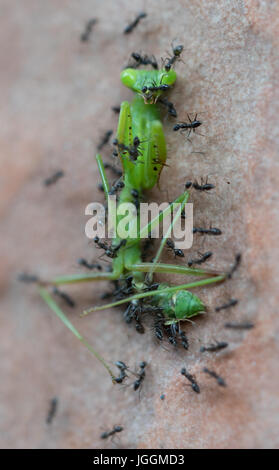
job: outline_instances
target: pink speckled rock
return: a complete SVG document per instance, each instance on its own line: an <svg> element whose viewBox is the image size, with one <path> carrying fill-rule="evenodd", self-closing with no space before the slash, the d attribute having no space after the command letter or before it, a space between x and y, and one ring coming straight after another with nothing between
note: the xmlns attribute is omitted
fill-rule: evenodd
<svg viewBox="0 0 279 470"><path fill-rule="evenodd" d="M218 1L208 0L146 2L110 1L26 0L15 5L7 0L1 0L0 55L1 118L0 135L1 185L0 215L1 233L0 260L1 330L0 353L0 447L5 448L98 448L102 446L130 448L279 448L279 394L278 355L279 351L278 288L279 271L278 162L279 135L278 130L279 97L278 88L279 62L278 3L261 0ZM172 130L173 120L164 119L170 167L162 171L161 192L155 189L151 195L158 200L172 199L182 191L186 180L208 175L217 188L209 194L193 194L195 220L196 224L221 227L222 237L196 237L191 254L212 249L214 256L208 265L224 270L232 261L235 253L242 251L243 263L233 280L222 285L197 291L209 308L208 314L185 326L190 342L189 352L157 346L150 329L142 336L124 323L118 310L100 312L81 320L77 315L84 308L97 303L107 284L81 285L70 289L78 305L75 310L65 309L72 321L108 361L122 360L133 366L145 359L148 363L141 399L129 388L124 390L112 385L105 371L52 314L33 288L16 282L17 273L28 270L46 277L78 271L76 261L80 256L97 258L99 254L84 236L85 206L93 200L102 201L102 194L96 190L99 179L94 156L100 136L108 129L116 129L117 119L110 108L133 95L120 84L119 73L132 51L143 51L163 57L175 38L185 46L183 61L177 65L178 81L170 96L182 121L189 112L201 112L203 136L194 136L191 143ZM215 339L229 342L229 350L213 355L199 353L200 346ZM129 37L121 34L125 26L143 7L149 14ZM225 321L254 321L257 327L247 332L237 332L223 329ZM181 366L186 366L196 377L201 389L200 396L194 393L180 374ZM115 442L99 440L100 432L120 423L125 429ZM81 43L79 38L86 21L93 17L99 20L88 43ZM223 389L201 371L203 367L212 368L227 380L228 387ZM60 167L66 174L56 185L47 188L41 182ZM58 396L57 414L50 425L45 423L50 398ZM233 309L216 313L213 308L231 297L239 298L239 304ZM170 282L180 282L181 278L171 276ZM168 254L165 259L174 262Z"/></svg>

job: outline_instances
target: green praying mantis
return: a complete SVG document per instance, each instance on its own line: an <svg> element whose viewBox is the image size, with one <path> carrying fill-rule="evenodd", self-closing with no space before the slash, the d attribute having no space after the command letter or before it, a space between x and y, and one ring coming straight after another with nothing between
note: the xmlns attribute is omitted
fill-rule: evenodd
<svg viewBox="0 0 279 470"><path fill-rule="evenodd" d="M138 228L136 237L128 238L123 242L117 234L112 241L111 248L114 252L111 272L81 273L63 276L47 281L39 281L38 286L40 294L46 303L67 327L105 367L114 382L115 378L109 366L100 355L75 328L53 298L48 288L67 284L101 281L118 281L124 285L127 279L132 279L133 293L106 305L92 307L82 313L83 315L128 303L136 310L138 305L161 309L166 325L172 325L191 318L206 310L202 300L192 293L190 289L224 281L228 274L176 265L160 263L160 256L173 227L189 199L190 191L186 191L143 228ZM119 195L118 205L129 202L133 203L133 192L136 190L140 198L144 191L153 188L158 182L167 158L166 145L159 109L157 103L158 99L176 83L176 72L170 67L165 67L159 70L153 70L126 68L121 72L121 82L136 94L132 102L122 102L116 138L114 143L123 168L123 186ZM179 204L179 208L167 232L163 237L153 262L142 262L142 243L143 233L149 234L173 209L174 204ZM156 289L152 290L153 273L170 273L200 277L198 280L174 286L163 283L157 284ZM97 154L96 159L106 199L109 200L110 188L101 155ZM117 216L117 222L121 221L121 216Z"/></svg>

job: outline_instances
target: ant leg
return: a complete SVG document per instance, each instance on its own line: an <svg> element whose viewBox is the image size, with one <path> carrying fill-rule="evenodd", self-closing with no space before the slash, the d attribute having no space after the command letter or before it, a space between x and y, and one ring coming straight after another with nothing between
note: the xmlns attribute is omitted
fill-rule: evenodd
<svg viewBox="0 0 279 470"><path fill-rule="evenodd" d="M193 130L195 133L196 134L200 136L207 137L205 135L198 132L194 129Z"/></svg>
<svg viewBox="0 0 279 470"><path fill-rule="evenodd" d="M186 138L192 145L192 142L190 138L189 137L191 133L192 129L190 127L187 137Z"/></svg>
<svg viewBox="0 0 279 470"><path fill-rule="evenodd" d="M53 298L47 290L39 286L39 292L41 296L45 302L49 307L72 333L78 338L81 342L96 358L104 366L111 377L113 383L115 383L115 377L112 372L110 368L103 358L86 340L76 329L64 313L59 307L56 303Z"/></svg>

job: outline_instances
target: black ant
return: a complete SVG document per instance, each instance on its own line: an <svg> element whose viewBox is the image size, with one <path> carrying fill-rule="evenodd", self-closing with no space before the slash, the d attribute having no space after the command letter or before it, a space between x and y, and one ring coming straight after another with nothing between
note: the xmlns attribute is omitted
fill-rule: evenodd
<svg viewBox="0 0 279 470"><path fill-rule="evenodd" d="M100 240L98 236L95 236L94 239L94 241L99 248L106 250L108 246L108 245Z"/></svg>
<svg viewBox="0 0 279 470"><path fill-rule="evenodd" d="M144 334L145 330L143 325L141 322L140 316L142 313L142 307L140 303L138 302L133 303L131 302L127 308L124 313L124 319L127 324L130 324L134 319L135 321L135 328L138 333L143 334ZM122 291L121 294L125 296L130 294L134 292L134 287L132 286L125 291Z"/></svg>
<svg viewBox="0 0 279 470"><path fill-rule="evenodd" d="M122 239L117 246L113 247L109 247L108 244L101 241L98 236L95 236L94 238L94 242L96 243L98 247L105 250L105 254L109 257L111 258L115 258L117 255L118 250L123 247L126 245L127 241L126 239Z"/></svg>
<svg viewBox="0 0 279 470"><path fill-rule="evenodd" d="M26 273L21 273L17 276L17 280L24 283L35 283L39 282L39 277L35 275L31 275Z"/></svg>
<svg viewBox="0 0 279 470"><path fill-rule="evenodd" d="M162 341L164 336L163 329L163 318L159 315L155 317L154 322L154 329L155 337L160 341Z"/></svg>
<svg viewBox="0 0 279 470"><path fill-rule="evenodd" d="M116 114L119 114L120 112L120 106L113 106L111 107L112 111Z"/></svg>
<svg viewBox="0 0 279 470"><path fill-rule="evenodd" d="M133 387L135 391L142 387L142 383L145 377L145 368L147 365L148 364L144 361L142 361L139 366L140 367L140 371L137 373L135 374L139 377L138 378L133 384Z"/></svg>
<svg viewBox="0 0 279 470"><path fill-rule="evenodd" d="M78 264L90 270L95 269L95 268L100 271L102 270L102 266L100 264L94 263L89 263L86 259L82 258L79 258L77 262L78 262Z"/></svg>
<svg viewBox="0 0 279 470"><path fill-rule="evenodd" d="M218 340L215 344L211 344L208 346L207 347L203 346L200 348L200 352L215 352L219 351L228 347L228 343L224 342L218 342Z"/></svg>
<svg viewBox="0 0 279 470"><path fill-rule="evenodd" d="M192 187L196 190L201 191L208 191L215 188L215 185L208 183L207 180L207 178L205 182L203 182L203 177L201 180L201 184L200 184L196 181L192 182L190 181L186 182L185 187L186 189L190 189L188 188Z"/></svg>
<svg viewBox="0 0 279 470"><path fill-rule="evenodd" d="M71 307L75 307L75 302L69 295L64 292L59 290L57 287L53 287L53 294L58 296L65 301L66 304Z"/></svg>
<svg viewBox="0 0 279 470"><path fill-rule="evenodd" d="M216 379L217 382L219 386L226 387L226 383L224 379L222 377L218 376L216 372L214 371L212 371L207 368L203 368L203 372L207 374Z"/></svg>
<svg viewBox="0 0 279 470"><path fill-rule="evenodd" d="M147 285L143 288L143 292L145 292L157 290L160 285L160 283L154 283Z"/></svg>
<svg viewBox="0 0 279 470"><path fill-rule="evenodd" d="M138 213L140 206L139 192L135 189L132 189L131 192L132 198L133 196L134 201L133 201Z"/></svg>
<svg viewBox="0 0 279 470"><path fill-rule="evenodd" d="M138 307L136 304L130 303L125 311L123 315L124 317L125 322L128 324L130 324L134 318L135 317L135 313Z"/></svg>
<svg viewBox="0 0 279 470"><path fill-rule="evenodd" d="M188 339L186 335L183 331L180 331L179 334L181 341L181 343L184 349L188 350L189 348L189 344Z"/></svg>
<svg viewBox="0 0 279 470"><path fill-rule="evenodd" d="M133 140L133 145L127 146L122 143L118 142L118 140L114 138L113 145L117 146L119 152L124 154L128 151L129 157L132 162L137 161L137 159L142 153L139 149L139 147L141 143L140 139L136 136Z"/></svg>
<svg viewBox="0 0 279 470"><path fill-rule="evenodd" d="M241 262L242 256L240 253L238 253L235 258L235 262L231 269L227 275L228 278L231 279L233 274L234 274L234 273L238 268Z"/></svg>
<svg viewBox="0 0 279 470"><path fill-rule="evenodd" d="M139 194L138 190L134 189L131 190L131 195L132 195L134 199L138 199L139 198Z"/></svg>
<svg viewBox="0 0 279 470"><path fill-rule="evenodd" d="M234 306L238 304L238 300L236 299L230 299L228 302L220 306L217 306L215 309L216 312L218 312L222 310L227 309Z"/></svg>
<svg viewBox="0 0 279 470"><path fill-rule="evenodd" d="M119 169L107 162L104 163L104 168L106 169L110 169L115 175L121 177L122 175L122 170Z"/></svg>
<svg viewBox="0 0 279 470"><path fill-rule="evenodd" d="M254 328L255 325L252 323L246 322L242 322L244 323L225 323L224 327L226 328L240 330L250 329Z"/></svg>
<svg viewBox="0 0 279 470"><path fill-rule="evenodd" d="M184 254L182 250L180 249L175 248L174 242L171 240L167 240L166 245L167 243L168 249L169 247L172 251L173 250L174 255L179 257L184 257Z"/></svg>
<svg viewBox="0 0 279 470"><path fill-rule="evenodd" d="M133 278L134 277L130 276L124 280L124 285L119 286L119 283L115 284L115 291L113 292L113 296L114 296L116 300L120 300L127 296L132 295L134 292ZM131 317L130 321L125 322L130 323L134 317L131 313ZM137 305L137 303L133 303L129 304L128 308L132 305ZM126 318L125 314L124 312L124 317L126 321ZM129 316L127 312L127 321ZM117 281L112 281L115 282Z"/></svg>
<svg viewBox="0 0 279 470"><path fill-rule="evenodd" d="M135 327L136 331L140 334L144 334L145 333L145 329L142 323L141 322L140 316L142 313L142 305L139 303L136 310L134 312Z"/></svg>
<svg viewBox="0 0 279 470"><path fill-rule="evenodd" d="M170 86L166 84L162 84L156 85L155 81L152 86L143 86L142 90L141 90L144 95L145 93L145 95L149 92L161 91L165 91L169 90Z"/></svg>
<svg viewBox="0 0 279 470"><path fill-rule="evenodd" d="M189 381L194 392L199 393L200 393L200 388L196 381L195 377L189 373L186 369L187 368L182 368L181 370L181 374L185 376Z"/></svg>
<svg viewBox="0 0 279 470"><path fill-rule="evenodd" d="M141 65L150 65L155 69L157 70L158 68L158 64L156 59L153 55L149 57L148 55L142 55L139 53L132 52L131 56L136 62L136 66L130 65L130 67L136 68L140 66Z"/></svg>
<svg viewBox="0 0 279 470"><path fill-rule="evenodd" d="M99 151L107 144L108 144L110 138L113 133L113 131L112 130L108 130L104 135L100 141L100 142L97 147L98 152Z"/></svg>
<svg viewBox="0 0 279 470"><path fill-rule="evenodd" d="M194 265L194 264L198 264L199 265L207 261L207 260L214 254L210 251L207 252L203 254L199 254L202 256L200 258L194 259L190 259L188 262L188 266L190 267Z"/></svg>
<svg viewBox="0 0 279 470"><path fill-rule="evenodd" d="M166 107L169 114L173 117L177 117L177 112L173 104L165 98L161 98L157 101Z"/></svg>
<svg viewBox="0 0 279 470"><path fill-rule="evenodd" d="M107 438L112 436L119 432L123 431L124 428L121 426L116 425L116 427L115 425L111 431L103 432L100 437L102 439L107 439Z"/></svg>
<svg viewBox="0 0 279 470"><path fill-rule="evenodd" d="M147 17L147 13L143 12L141 12L136 16L135 20L125 27L125 28L123 32L124 34L128 34L131 33L138 24L140 21L142 19L146 17Z"/></svg>
<svg viewBox="0 0 279 470"><path fill-rule="evenodd" d="M120 361L115 362L115 364L119 369L120 371L120 373L119 377L116 377L115 380L116 383L122 383L125 378L129 376L126 373L127 369L128 371L128 367L124 362Z"/></svg>
<svg viewBox="0 0 279 470"><path fill-rule="evenodd" d="M51 176L45 179L43 183L44 183L45 186L49 186L55 183L61 178L64 176L64 171L60 170L56 172Z"/></svg>
<svg viewBox="0 0 279 470"><path fill-rule="evenodd" d="M144 100L148 102L153 98L153 93L159 91L164 92L169 90L170 89L170 85L164 84L162 84L162 82L164 75L162 75L159 85L157 83L155 80L153 80L151 86L148 86L144 85L141 90ZM155 100L155 103L158 98L158 95Z"/></svg>
<svg viewBox="0 0 279 470"><path fill-rule="evenodd" d="M193 229L193 233L199 233L203 235L208 234L206 235L211 235L218 236L222 234L222 231L218 228L210 228L208 229L204 228L200 228L194 227Z"/></svg>
<svg viewBox="0 0 279 470"><path fill-rule="evenodd" d="M114 184L108 194L111 195L115 195L117 191L124 188L125 186L124 182L123 181L119 181L115 184Z"/></svg>
<svg viewBox="0 0 279 470"><path fill-rule="evenodd" d="M144 334L145 333L145 329L138 316L139 315L136 315L135 320L135 327L136 331L140 334Z"/></svg>
<svg viewBox="0 0 279 470"><path fill-rule="evenodd" d="M49 410L47 415L46 422L47 424L51 424L52 421L55 415L57 410L58 400L56 397L53 397L50 401Z"/></svg>
<svg viewBox="0 0 279 470"><path fill-rule="evenodd" d="M185 122L181 122L176 124L173 128L173 131L183 130L188 129L189 131L187 136L187 140L192 132L195 133L197 128L202 125L202 122L198 120L197 119L197 113L192 121L188 113L187 116L190 122L189 123ZM201 135L203 134L198 134Z"/></svg>
<svg viewBox="0 0 279 470"><path fill-rule="evenodd" d="M168 338L168 340L175 348L177 345L177 340L178 328L177 323L172 323L171 325L167 326L165 326L165 330Z"/></svg>
<svg viewBox="0 0 279 470"><path fill-rule="evenodd" d="M115 258L116 257L119 250L126 245L127 241L126 239L122 239L115 247L108 247L106 250L105 254L110 257L113 258Z"/></svg>
<svg viewBox="0 0 279 470"><path fill-rule="evenodd" d="M172 49L173 55L169 58L167 58L163 61L166 62L164 67L167 72L169 72L171 68L177 60L181 60L180 57L181 54L184 48L184 46L183 45L179 45L174 47L172 45Z"/></svg>
<svg viewBox="0 0 279 470"><path fill-rule="evenodd" d="M83 42L87 42L89 39L90 35L92 31L93 26L97 23L98 20L95 18L91 19L90 19L86 24L84 32L81 34L80 39Z"/></svg>

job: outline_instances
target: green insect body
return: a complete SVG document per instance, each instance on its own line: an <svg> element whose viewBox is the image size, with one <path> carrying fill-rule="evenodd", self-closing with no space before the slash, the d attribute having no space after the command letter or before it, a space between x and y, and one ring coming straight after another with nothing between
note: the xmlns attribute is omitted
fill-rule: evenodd
<svg viewBox="0 0 279 470"><path fill-rule="evenodd" d="M127 238L124 244L117 250L117 254L113 259L111 272L98 272L61 276L50 281L39 282L39 290L42 297L52 310L72 332L104 366L114 381L114 376L109 366L76 329L56 303L45 287L66 284L104 280L110 281L117 280L124 283L127 277L133 277L134 295L109 304L90 308L82 313L85 314L130 302L134 305L141 299L143 303L147 300L164 312L166 324L176 323L182 320L186 320L206 310L202 301L187 289L224 281L226 274L178 265L159 263L160 255L169 235L165 235L153 263L146 263L142 261L141 246L142 239L139 221L137 214L136 218L137 230L137 236L133 238ZM118 155L122 164L124 186L119 195L118 206L124 203L134 202L133 190L137 192L140 200L144 191L152 188L159 183L160 174L164 166L167 156L165 139L159 110L156 104L161 95L175 83L176 77L174 70L142 70L126 68L121 74L123 84L133 90L136 94L132 103L122 102L117 133L117 139ZM157 291L146 291L146 287L156 272L201 276L201 280L175 286L160 284ZM107 199L109 199L109 186L101 156L97 154L96 159ZM147 234L172 210L173 203L146 226ZM174 219L180 216L182 210L190 194L186 191L173 202L180 203L180 207ZM112 247L117 247L122 239L117 235L112 241ZM135 137L139 144L134 153ZM117 214L117 225L123 216ZM131 158L132 149L136 158ZM173 226L173 220L170 231Z"/></svg>
<svg viewBox="0 0 279 470"><path fill-rule="evenodd" d="M137 94L131 104L127 102L123 102L121 106L117 135L117 140L126 148L132 146L135 138L138 138L140 142L140 153L135 162L130 160L125 150L119 152L119 157L122 162L124 186L119 196L119 204L133 201L132 191L137 190L140 198L144 190L151 189L159 180L160 174L167 157L166 146L159 110L155 102L163 91L157 91L156 96L149 100L150 102L142 97L142 87L160 83L163 79L165 85L173 85L176 79L176 74L173 70L168 73L161 71L152 71L127 69L122 72L121 77L122 83L138 93ZM128 273L131 265L141 263L141 257L140 238L129 240L119 257L114 260L113 265L114 270L118 272ZM141 288L144 278L142 273L132 272L134 280L137 281L136 287ZM116 238L111 245L116 246L120 240ZM119 216L117 223L121 218Z"/></svg>
<svg viewBox="0 0 279 470"><path fill-rule="evenodd" d="M168 286L166 284L161 284L158 290L157 289L158 294L154 296L152 303L159 306L162 310L163 313L166 318L166 325L185 320L187 320L205 311L206 309L202 301L195 295L191 292L186 290L180 290L174 293L160 294L160 290Z"/></svg>
<svg viewBox="0 0 279 470"><path fill-rule="evenodd" d="M151 90L149 98L145 97L149 87L154 88L163 84L168 86L173 85L176 79L176 73L172 70L167 73L163 70L158 71L154 70L149 71L143 70L125 69L120 76L123 83L137 93L131 105L127 102L122 103L117 135L117 139L127 147L132 146L135 137L139 138L141 144L141 153L137 158L136 163L132 162L127 158L125 150L119 154L122 163L124 175L124 187L119 198L119 203L132 201L131 190L136 189L140 194L145 190L150 189L157 183L167 156L165 139L159 112L156 102L163 91L157 91L154 97ZM153 298L153 303L162 308L169 323L190 318L205 310L204 306L198 297L188 291L181 290L174 293L159 294ZM139 247L140 239L137 244L133 243L123 250L123 267L141 262L141 251ZM131 273L138 282L136 286L140 290L143 284L143 276L138 273ZM113 263L118 270L120 260L116 259ZM148 88L144 96L142 91L144 87ZM120 243L118 239L114 243ZM162 288L168 285L162 284Z"/></svg>

